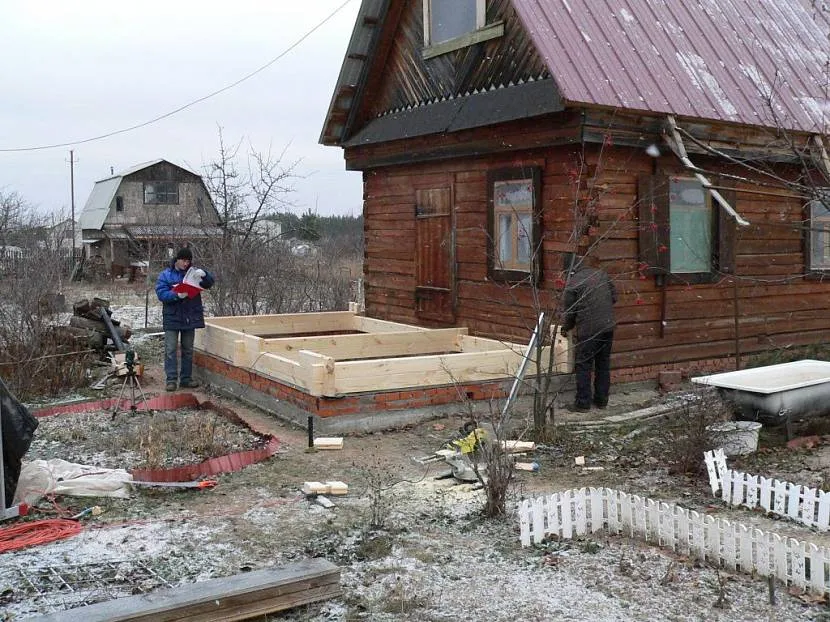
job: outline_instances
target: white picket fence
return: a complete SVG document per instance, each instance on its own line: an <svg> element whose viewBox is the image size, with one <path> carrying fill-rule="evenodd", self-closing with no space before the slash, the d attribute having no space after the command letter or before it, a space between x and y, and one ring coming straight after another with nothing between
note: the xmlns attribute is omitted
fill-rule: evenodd
<svg viewBox="0 0 830 622"><path fill-rule="evenodd" d="M519 510L521 541L523 547L542 542L545 537L552 535L567 539L603 530L611 534L632 537L733 570L770 577L822 594L830 591L830 549L801 541L661 502L611 489L581 488L523 501Z"/></svg>
<svg viewBox="0 0 830 622"><path fill-rule="evenodd" d="M748 474L727 468L725 455L722 449L703 453L713 494L717 495L720 489L722 501L733 506L744 506L750 509L761 507L766 511L792 520L821 531L830 530L830 492L795 484L785 481Z"/></svg>

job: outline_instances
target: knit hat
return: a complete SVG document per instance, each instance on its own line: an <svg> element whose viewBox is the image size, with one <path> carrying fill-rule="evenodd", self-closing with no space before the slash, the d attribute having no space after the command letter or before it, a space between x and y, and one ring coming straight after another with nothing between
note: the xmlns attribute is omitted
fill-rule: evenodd
<svg viewBox="0 0 830 622"><path fill-rule="evenodd" d="M183 247L178 250L175 258L178 260L185 259L191 261L193 257L191 249L187 247Z"/></svg>

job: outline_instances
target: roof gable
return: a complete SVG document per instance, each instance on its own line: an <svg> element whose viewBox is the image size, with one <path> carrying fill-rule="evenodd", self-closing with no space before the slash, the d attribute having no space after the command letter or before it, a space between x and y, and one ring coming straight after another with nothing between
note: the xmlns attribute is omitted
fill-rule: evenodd
<svg viewBox="0 0 830 622"><path fill-rule="evenodd" d="M827 96L830 19L812 0L699 0L691 3L680 0L488 0L488 23L495 15L518 15L519 26L510 43L496 53L506 55L528 44L551 78L550 100L572 106L595 106L809 132L825 132L830 106ZM423 0L363 0L320 140L324 144L343 145L372 118L434 103L469 93L448 93L432 88L420 51L418 9ZM468 48L465 71L476 73L493 60L480 52L487 44L491 53L495 45L490 42ZM433 65L451 62L453 55L428 60ZM369 81L369 73L382 71L385 79ZM371 114L358 122L357 111L363 108ZM400 86L407 85L410 94L401 97ZM407 29L405 37L398 32L402 24ZM400 47L407 38L410 47ZM494 82L488 88L502 86Z"/></svg>

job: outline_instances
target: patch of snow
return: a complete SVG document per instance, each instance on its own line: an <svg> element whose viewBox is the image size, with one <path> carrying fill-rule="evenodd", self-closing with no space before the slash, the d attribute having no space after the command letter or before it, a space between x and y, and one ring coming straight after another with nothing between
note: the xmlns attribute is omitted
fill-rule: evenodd
<svg viewBox="0 0 830 622"><path fill-rule="evenodd" d="M676 57L688 76L692 81L702 92L707 93L713 98L726 116L733 117L737 115L737 110L734 105L730 102L726 94L721 88L715 76L709 72L705 60L699 55L692 53L686 53L678 51Z"/></svg>

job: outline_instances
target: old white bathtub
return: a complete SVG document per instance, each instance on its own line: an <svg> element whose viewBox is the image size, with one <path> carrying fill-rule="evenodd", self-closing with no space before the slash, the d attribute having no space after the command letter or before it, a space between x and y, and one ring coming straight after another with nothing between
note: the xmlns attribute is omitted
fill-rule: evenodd
<svg viewBox="0 0 830 622"><path fill-rule="evenodd" d="M739 409L741 418L779 423L789 422L789 419L830 413L830 362L815 360L802 360L792 362L692 378L693 383L717 387L724 398L731 401Z"/></svg>

